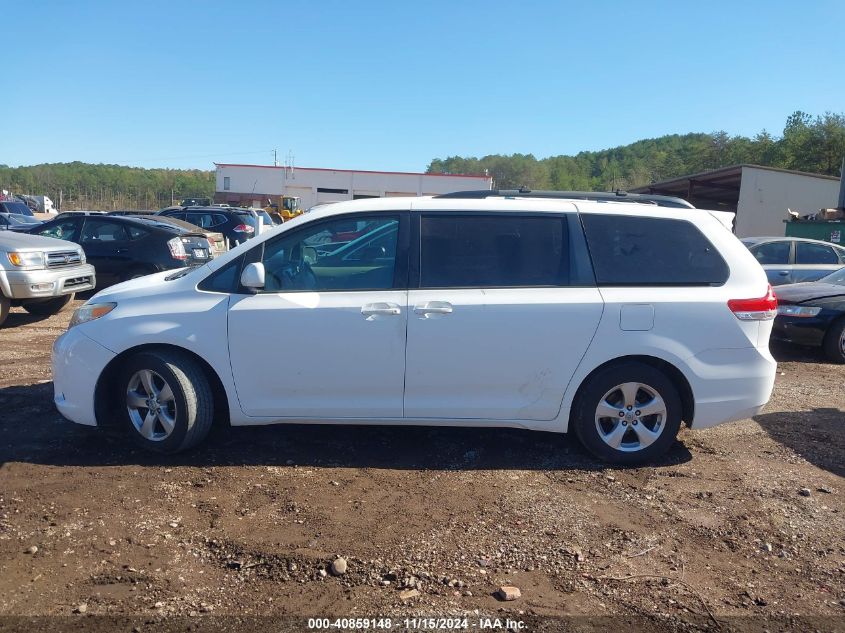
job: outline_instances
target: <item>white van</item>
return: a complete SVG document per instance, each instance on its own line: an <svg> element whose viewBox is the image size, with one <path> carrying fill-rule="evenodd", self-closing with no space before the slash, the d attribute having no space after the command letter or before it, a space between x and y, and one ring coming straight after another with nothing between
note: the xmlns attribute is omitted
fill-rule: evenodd
<svg viewBox="0 0 845 633"><path fill-rule="evenodd" d="M620 464L654 459L671 445L683 420L694 430L754 415L769 400L777 367L767 347L777 303L762 268L737 238L710 211L636 203L492 196L365 199L333 204L280 225L196 269L151 275L106 289L76 311L68 331L55 342L53 361L56 406L65 417L84 425L122 425L142 446L165 453L187 449L204 438L215 418L236 426L286 423L442 425L521 428L574 433L599 458Z"/></svg>

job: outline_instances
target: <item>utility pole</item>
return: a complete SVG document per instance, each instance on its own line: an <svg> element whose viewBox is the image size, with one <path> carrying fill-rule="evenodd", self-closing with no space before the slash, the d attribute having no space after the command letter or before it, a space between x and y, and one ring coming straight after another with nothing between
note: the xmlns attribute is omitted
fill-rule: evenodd
<svg viewBox="0 0 845 633"><path fill-rule="evenodd" d="M273 150L274 160L273 164L275 168L276 167L278 166L277 154L277 150L275 149Z"/></svg>

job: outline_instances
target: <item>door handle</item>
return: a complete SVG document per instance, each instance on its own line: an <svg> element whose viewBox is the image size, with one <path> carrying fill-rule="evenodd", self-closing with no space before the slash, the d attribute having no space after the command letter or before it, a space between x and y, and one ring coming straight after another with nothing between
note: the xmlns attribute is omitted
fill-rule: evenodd
<svg viewBox="0 0 845 633"><path fill-rule="evenodd" d="M401 315L401 309L398 304L383 302L378 302L376 303L366 304L361 309L361 314L368 318L376 316L396 316Z"/></svg>
<svg viewBox="0 0 845 633"><path fill-rule="evenodd" d="M118 248L116 251L116 253L121 254L127 253L128 252L128 248Z"/></svg>
<svg viewBox="0 0 845 633"><path fill-rule="evenodd" d="M777 273L781 276L787 276L789 273L789 271L780 271Z"/></svg>
<svg viewBox="0 0 845 633"><path fill-rule="evenodd" d="M446 315L453 313L453 307L451 303L443 301L431 301L423 304L419 304L414 307L415 314L426 316L432 314Z"/></svg>

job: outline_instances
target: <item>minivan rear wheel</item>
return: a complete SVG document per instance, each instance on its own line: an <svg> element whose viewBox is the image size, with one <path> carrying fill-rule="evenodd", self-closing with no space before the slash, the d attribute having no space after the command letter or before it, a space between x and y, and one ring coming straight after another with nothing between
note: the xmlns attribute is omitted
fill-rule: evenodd
<svg viewBox="0 0 845 633"><path fill-rule="evenodd" d="M594 374L582 388L575 407L574 430L582 444L599 459L615 464L632 465L650 461L663 454L676 438L682 419L682 403L677 389L671 380L657 368L638 362L627 362L607 367Z"/></svg>
<svg viewBox="0 0 845 633"><path fill-rule="evenodd" d="M161 453L176 453L191 448L203 440L210 430L213 418L213 397L209 383L203 371L195 361L183 353L169 350L152 350L134 355L124 364L120 379L117 384L116 400L123 404L125 426L135 442L147 449Z"/></svg>

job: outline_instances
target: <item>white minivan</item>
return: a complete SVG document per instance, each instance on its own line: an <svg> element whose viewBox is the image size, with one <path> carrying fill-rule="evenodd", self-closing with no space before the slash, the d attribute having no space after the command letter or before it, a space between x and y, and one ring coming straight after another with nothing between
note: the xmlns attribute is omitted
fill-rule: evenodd
<svg viewBox="0 0 845 633"><path fill-rule="evenodd" d="M770 398L776 367L767 347L777 304L763 269L741 243L711 211L637 203L494 196L366 199L332 204L278 226L201 267L151 275L105 289L79 308L53 350L54 402L65 417L84 425L120 425L144 447L169 454L200 443L215 420L233 425L293 423L441 425L520 428L574 433L591 453L611 463L636 463L656 458L672 444L683 420L694 430L755 415Z"/></svg>

